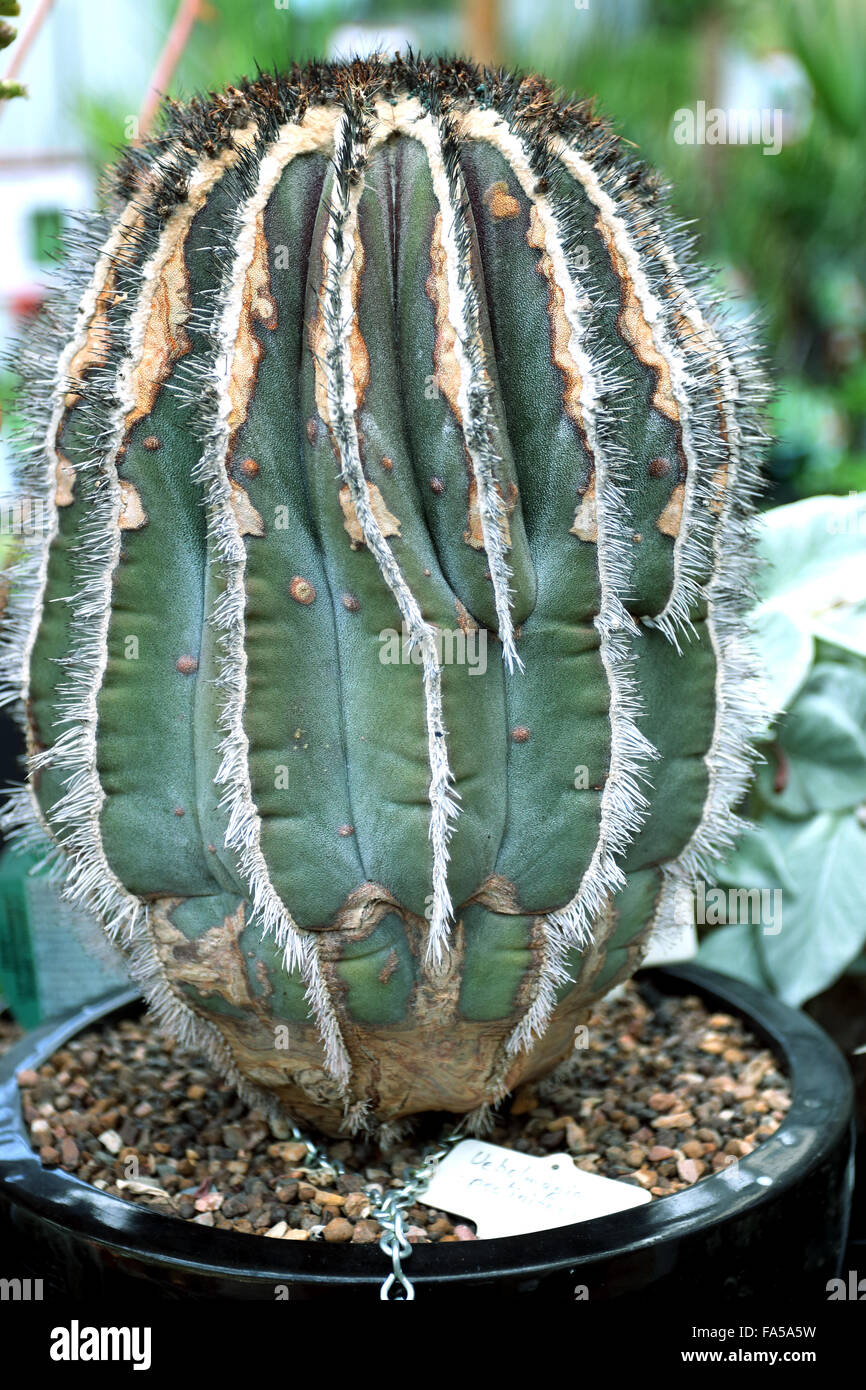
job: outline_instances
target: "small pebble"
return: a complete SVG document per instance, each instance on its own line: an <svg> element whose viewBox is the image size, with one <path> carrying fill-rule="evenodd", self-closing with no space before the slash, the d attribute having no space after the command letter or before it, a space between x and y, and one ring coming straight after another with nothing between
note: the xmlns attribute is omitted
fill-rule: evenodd
<svg viewBox="0 0 866 1390"><path fill-rule="evenodd" d="M353 1240L353 1225L348 1219L341 1217L336 1217L325 1226L324 1235L324 1241L335 1243L342 1243Z"/></svg>
<svg viewBox="0 0 866 1390"><path fill-rule="evenodd" d="M653 1127L659 1129L667 1128L684 1129L691 1127L694 1123L694 1118L689 1111L678 1112L676 1113L657 1117L652 1123Z"/></svg>
<svg viewBox="0 0 866 1390"><path fill-rule="evenodd" d="M365 1219L360 1219L355 1224L352 1238L355 1243L371 1243L379 1240L381 1233L381 1227L377 1221Z"/></svg>
<svg viewBox="0 0 866 1390"><path fill-rule="evenodd" d="M351 1193L345 1198L344 1209L347 1217L354 1220L368 1216L371 1208L368 1196L362 1192Z"/></svg>
<svg viewBox="0 0 866 1390"><path fill-rule="evenodd" d="M65 1167L72 1169L77 1164L79 1156L79 1151L78 1146L71 1136L67 1136L62 1139L60 1146L61 1161Z"/></svg>
<svg viewBox="0 0 866 1390"><path fill-rule="evenodd" d="M649 1150L648 1156L650 1163L658 1163L675 1157L675 1151L669 1147L656 1145Z"/></svg>
<svg viewBox="0 0 866 1390"><path fill-rule="evenodd" d="M676 1166L678 1174L683 1181L688 1184L694 1183L700 1176L705 1166L694 1159L684 1158L678 1161Z"/></svg>

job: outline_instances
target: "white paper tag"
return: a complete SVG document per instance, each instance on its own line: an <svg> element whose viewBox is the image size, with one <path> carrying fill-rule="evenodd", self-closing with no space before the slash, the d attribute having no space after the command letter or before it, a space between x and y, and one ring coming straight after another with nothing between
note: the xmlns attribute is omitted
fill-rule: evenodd
<svg viewBox="0 0 866 1390"><path fill-rule="evenodd" d="M470 1138L457 1144L439 1165L417 1200L475 1222L479 1239L530 1233L572 1224L650 1202L651 1194L633 1185L578 1170L567 1153L538 1157Z"/></svg>

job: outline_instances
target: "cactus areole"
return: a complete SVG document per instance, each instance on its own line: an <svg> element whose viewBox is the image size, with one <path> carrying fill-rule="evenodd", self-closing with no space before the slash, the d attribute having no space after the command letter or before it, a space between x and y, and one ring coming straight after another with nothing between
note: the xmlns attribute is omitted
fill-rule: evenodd
<svg viewBox="0 0 866 1390"><path fill-rule="evenodd" d="M216 1061L244 1093L327 1131L391 1124L423 1109L475 1113L567 1056L589 1005L637 968L651 933L671 921L679 895L734 835L758 708L741 615L748 596L749 534L761 442L761 374L744 324L729 325L696 274L658 185L586 103L564 103L541 79L411 58L293 69L166 112L162 135L125 155L107 184L105 207L71 235L65 286L17 356L29 397L20 452L21 491L41 500L45 521L16 578L6 657L8 688L26 723L31 774L8 815L50 837L69 895L92 906L124 949L159 1019Z"/></svg>

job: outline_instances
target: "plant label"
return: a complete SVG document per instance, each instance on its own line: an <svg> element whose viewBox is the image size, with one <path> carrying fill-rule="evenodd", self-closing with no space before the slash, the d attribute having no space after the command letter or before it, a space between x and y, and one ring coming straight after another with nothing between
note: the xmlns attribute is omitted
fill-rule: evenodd
<svg viewBox="0 0 866 1390"><path fill-rule="evenodd" d="M568 1154L556 1154L540 1158L474 1139L460 1141L441 1162L417 1200L475 1222L479 1239L531 1233L584 1221L650 1202L650 1193L630 1184L587 1173L576 1167Z"/></svg>

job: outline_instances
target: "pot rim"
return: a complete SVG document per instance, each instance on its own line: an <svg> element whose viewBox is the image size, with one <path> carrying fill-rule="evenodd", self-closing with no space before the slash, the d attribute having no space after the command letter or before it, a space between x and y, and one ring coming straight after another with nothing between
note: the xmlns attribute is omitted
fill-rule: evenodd
<svg viewBox="0 0 866 1390"><path fill-rule="evenodd" d="M696 993L713 1006L743 1016L754 1033L776 1054L791 1083L792 1105L778 1130L743 1159L679 1192L634 1208L547 1231L468 1242L414 1246L405 1270L413 1285L514 1276L524 1279L557 1268L569 1268L577 1276L583 1266L683 1238L761 1208L818 1166L836 1147L845 1128L850 1127L853 1090L848 1066L835 1044L812 1019L753 986L691 963L642 971L639 978L667 996ZM285 1242L212 1228L196 1240L196 1226L102 1191L60 1169L45 1169L31 1146L21 1112L16 1072L37 1067L72 1037L142 998L137 989L124 987L34 1029L0 1059L0 1175L6 1199L42 1220L118 1257L134 1257L151 1264L254 1285L304 1283L380 1285L389 1266L377 1244L333 1247L322 1241Z"/></svg>

